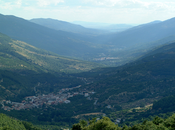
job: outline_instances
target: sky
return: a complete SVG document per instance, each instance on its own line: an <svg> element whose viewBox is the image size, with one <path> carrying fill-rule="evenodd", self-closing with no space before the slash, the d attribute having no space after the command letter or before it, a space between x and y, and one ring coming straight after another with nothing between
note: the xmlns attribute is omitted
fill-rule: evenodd
<svg viewBox="0 0 175 130"><path fill-rule="evenodd" d="M18 17L21 17L25 19L40 18L51 18L59 20L71 22L75 21L98 22L102 23L121 24L139 24L151 22L157 20L163 21L175 17L175 0L0 0L0 14L7 15L14 15Z"/></svg>

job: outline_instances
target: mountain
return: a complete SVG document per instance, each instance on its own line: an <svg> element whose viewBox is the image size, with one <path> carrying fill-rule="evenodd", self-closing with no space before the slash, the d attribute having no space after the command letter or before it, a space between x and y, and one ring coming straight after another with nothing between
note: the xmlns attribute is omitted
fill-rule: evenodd
<svg viewBox="0 0 175 130"><path fill-rule="evenodd" d="M110 30L112 32L121 32L133 27L135 27L133 25L125 24L111 24L111 25L103 27L101 27L101 29L108 30Z"/></svg>
<svg viewBox="0 0 175 130"><path fill-rule="evenodd" d="M98 99L96 107L98 108L100 107L102 108L107 105L113 106L118 105L125 109L127 108L138 107L142 104L146 105L152 103L156 100L160 99L163 97L170 95L174 93L174 88L173 84L175 83L175 71L174 67L175 62L174 58L175 54L175 42L171 43L172 44L167 44L159 48L153 50L141 58L136 61L129 63L124 66L118 67L100 69L92 70L88 73L84 73L81 75L85 77L89 83L83 88L96 92L93 96L94 102Z"/></svg>
<svg viewBox="0 0 175 130"><path fill-rule="evenodd" d="M109 65L111 64L114 65L119 65L129 61L127 57L123 57L113 56L113 53L117 51L114 49L113 51L113 46L111 46L107 44L102 44L106 39L106 34L100 35L94 35L82 34L67 32L59 30L50 29L50 28L39 25L24 19L13 16L4 15L0 15L0 23L1 21L0 27L1 31L0 32L9 36L13 38L14 39L26 42L31 45L49 51L51 51L60 55L69 57L74 58L76 58L88 61L92 61ZM109 33L107 37L111 35ZM134 57L130 57L129 59L131 59ZM108 59L104 61L103 60L103 59ZM116 64L114 63L117 62Z"/></svg>
<svg viewBox="0 0 175 130"><path fill-rule="evenodd" d="M174 26L173 19L158 23L144 25L135 27L124 32L92 37L95 39L88 39L93 36L86 37L82 35L61 31L50 29L13 16L3 16L2 14L0 27L2 31L11 34L12 38L29 40L31 44L26 43L18 40L13 40L6 35L0 34L0 100L10 100L13 102L21 103L27 96L34 96L38 99L43 96L54 95L59 95L62 99L66 101L65 96L70 96L67 104L62 102L55 105L43 103L43 105L29 109L16 111L16 110L7 111L0 109L0 112L6 113L22 120L27 120L37 124L62 125L69 124L70 126L77 121L78 117L93 117L97 115L100 116L107 114L113 111L119 111L125 109L129 109L152 104L156 100L162 99L165 96L174 94L175 74L174 63L175 65L175 42L169 43L169 41L174 39ZM63 57L56 54L39 49L33 46L38 46L43 44L47 50L50 46L50 49L54 48L56 52L59 50L64 52L66 49L70 50L69 56L75 56L85 54L94 55L103 52L101 56L105 58L107 57L106 53L101 50L99 52L99 48L103 47L111 54L109 58L113 57L118 51L122 57L124 59L133 54L140 58L137 60L119 67L101 68L90 70L93 68L100 67L100 66L96 64ZM138 35L138 41L141 40L139 36L145 37L142 42L146 44L146 35L148 42L150 37L155 34L158 37L153 37L148 44L157 46L154 49L145 51L146 54L144 55L136 49L132 49L128 51L118 46L109 46L106 44L115 45L115 37L121 35L126 42L127 37L126 32L128 32L128 37L131 41L131 32L132 32ZM151 32L150 25L154 31L154 27L162 31L162 37L158 36L160 32L156 32L151 35L150 30ZM78 51L79 49L77 45L82 45L83 50ZM145 36L140 34L144 29L146 31ZM138 44L138 47L144 46L148 46L144 44ZM94 43L103 43L98 46ZM61 39L63 44L56 45L61 42L60 41ZM3 105L11 105L5 102ZM32 105L36 103L29 101ZM134 40L129 43L126 44L134 43ZM76 46L66 46L70 44ZM83 72L83 71L91 70L89 72ZM104 41L108 39L108 43ZM110 51L110 49L114 49L114 51ZM65 89L65 93L61 92ZM136 37L133 33L133 38ZM72 92L68 90L73 89ZM52 97L51 102L54 100Z"/></svg>
<svg viewBox="0 0 175 130"><path fill-rule="evenodd" d="M13 16L4 15L0 15L0 32L9 36L14 39L26 42L33 46L47 50L62 55L71 57L75 57L82 58L83 56L90 55L96 55L99 51L99 50L91 41L87 41L88 37L84 38L84 36L79 34L72 33L59 30L55 30L30 22L27 20Z"/></svg>
<svg viewBox="0 0 175 130"><path fill-rule="evenodd" d="M88 61L91 61L104 64L110 66L118 66L127 63L136 59L142 55L146 52L152 47L163 44L172 40L175 40L174 33L174 29L173 19L158 23L141 25L136 27L131 28L125 31L116 33L111 33L99 35L91 35L84 33L74 33L57 30L42 26L26 20L14 16L0 15L0 22L1 22L0 26L1 32L15 39L26 42L29 44L42 49L56 53L63 56L67 56L72 58L76 58ZM163 42L158 42L162 39ZM172 28L171 26L170 22L172 24ZM66 25L69 23L65 23Z"/></svg>
<svg viewBox="0 0 175 130"><path fill-rule="evenodd" d="M42 50L20 41L13 40L5 35L1 34L0 37L0 58L1 62L0 67L0 100L8 100L20 102L24 100L25 97L30 96L38 96L38 97L51 94L59 94L60 90L63 90L80 86L72 91L66 91L63 94L63 100L65 95L70 95L74 97L69 97L70 103L60 103L56 105L44 105L38 108L17 111L15 110L7 111L0 109L0 111L17 118L21 120L26 120L31 121L37 124L64 125L68 122L70 126L77 121L77 117L86 116L90 115L92 118L94 114L101 115L109 113L112 111L118 111L124 109L134 108L138 106L152 104L153 102L169 95L174 94L174 90L175 68L174 70L175 42L167 44L152 50L138 60L120 67L100 68L81 73L71 74L60 73L59 66L57 69L57 64L63 63L61 72L65 72L70 67L74 66L76 67L79 62L67 61L56 61L57 58L61 59L64 57L59 57L58 55L48 52ZM54 66L47 66L48 63L56 65ZM79 67L85 68L87 64L83 67L80 65ZM69 70L69 72L73 72L73 70ZM68 67L69 63L72 65ZM55 68L58 71L54 71Z"/></svg>
<svg viewBox="0 0 175 130"><path fill-rule="evenodd" d="M21 41L12 40L11 38L3 34L0 34L0 60L1 60L0 67L1 69L10 70L28 70L42 72L64 72L69 73L76 72L87 71L95 67L99 67L99 65L95 63L92 63L64 57L58 55L54 53L50 52L40 49Z"/></svg>
<svg viewBox="0 0 175 130"><path fill-rule="evenodd" d="M161 22L163 21L158 20L154 20L156 21L153 21L149 23L146 24L156 24Z"/></svg>
<svg viewBox="0 0 175 130"><path fill-rule="evenodd" d="M81 25L88 28L99 28L111 25L112 24L106 23L97 22L93 22L79 21L76 21L72 22L72 23Z"/></svg>
<svg viewBox="0 0 175 130"><path fill-rule="evenodd" d="M22 100L24 97L38 94L39 93L50 93L66 87L70 87L80 85L81 83L83 84L82 80L65 73L76 73L89 70L95 67L99 67L99 65L95 63L92 63L63 57L53 53L40 49L21 41L17 41L12 39L4 34L0 34L0 100L7 99L18 101ZM34 89L37 85L37 91Z"/></svg>
<svg viewBox="0 0 175 130"><path fill-rule="evenodd" d="M74 124L80 118L86 119L91 118L95 116L101 117L105 114L109 114L112 112L121 111L121 115L124 115L126 108L129 112L129 116L130 115L135 113L131 113L131 108L135 108L140 106L144 106L152 104L153 102L169 95L173 95L175 91L174 89L175 77L174 61L175 51L175 42L163 46L149 52L144 56L136 61L127 64L123 66L119 67L102 68L94 69L88 72L79 73L67 75L63 74L62 75L40 74L39 75L33 74L13 75L9 73L3 73L3 82L0 83L1 89L6 88L11 92L15 92L19 95L19 91L18 85L23 85L23 89L20 86L21 94L23 91L25 95L20 95L20 99L22 99L30 94L30 95L47 94L52 93L57 94L63 88L71 88L76 85L81 84L82 86L72 91L65 92L63 95L68 93L75 96L68 99L71 102L67 104L63 103L60 103L56 105L48 105L33 109L28 110L12 111L6 113L9 115L11 115L19 119L24 120L28 117L27 120L37 124L58 125L62 125L68 122L71 127L73 122ZM1 96L6 96L9 91L5 91L6 93L1 93ZM37 92L34 91L34 87L37 87ZM11 82L7 82L5 87L5 81L9 81ZM27 87L27 91L22 90ZM117 114L113 115L117 118ZM4 110L0 110L0 111L4 112ZM33 87L28 87L30 86L35 86ZM20 101L18 98L18 102Z"/></svg>
<svg viewBox="0 0 175 130"><path fill-rule="evenodd" d="M110 32L120 32L128 29L134 26L135 25L123 24L115 24L103 23L89 22L76 21L72 23L79 24L85 27L97 29L106 30Z"/></svg>
<svg viewBox="0 0 175 130"><path fill-rule="evenodd" d="M105 33L107 32L105 31L95 29L91 29L83 27L83 26L67 22L54 19L48 18L47 19L41 18L37 18L35 19L31 19L30 21L37 24L47 27L52 29L65 31L75 33L81 33L79 34L84 33L90 35L95 35Z"/></svg>
<svg viewBox="0 0 175 130"><path fill-rule="evenodd" d="M140 25L127 30L120 33L117 33L112 36L109 39L108 37L108 41L104 41L104 42L108 42L110 44L116 46L114 47L127 48L134 48L139 47L140 49L142 45L143 46L145 47L147 44L161 39L175 35L175 18L173 18L168 20L160 22L156 22ZM150 43L149 46L152 46Z"/></svg>
<svg viewBox="0 0 175 130"><path fill-rule="evenodd" d="M25 121L21 121L7 116L6 115L1 113L0 116L0 128L3 130L8 130L6 129L11 130L30 130L28 129L33 130L40 130L42 129L35 126L32 125L34 124Z"/></svg>

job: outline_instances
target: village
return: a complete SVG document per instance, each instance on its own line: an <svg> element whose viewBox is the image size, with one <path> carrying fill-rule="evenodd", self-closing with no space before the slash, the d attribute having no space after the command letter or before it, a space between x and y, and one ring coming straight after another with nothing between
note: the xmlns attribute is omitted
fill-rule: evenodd
<svg viewBox="0 0 175 130"><path fill-rule="evenodd" d="M5 100L1 101L2 107L2 109L9 111L12 110L17 110L28 109L39 108L43 106L44 104L47 105L58 105L60 103L65 103L67 104L72 102L69 100L68 99L77 95L81 95L85 97L87 97L88 100L90 100L90 95L96 93L94 92L90 92L84 91L78 92L71 91L82 86L80 85L72 88L64 88L59 91L58 94L55 94L51 93L47 95L44 94L36 96L31 96L25 97L25 101L24 99L21 103L17 102L13 102L9 100L7 101Z"/></svg>

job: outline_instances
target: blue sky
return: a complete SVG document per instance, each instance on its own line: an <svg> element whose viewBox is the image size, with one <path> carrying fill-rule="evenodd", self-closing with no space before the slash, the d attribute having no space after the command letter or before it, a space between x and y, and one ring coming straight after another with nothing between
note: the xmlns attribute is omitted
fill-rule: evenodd
<svg viewBox="0 0 175 130"><path fill-rule="evenodd" d="M175 16L175 0L0 0L0 13L6 15L13 15L27 19L38 18L51 18L70 22L77 21L97 22L106 23L113 23L117 24L121 23L134 24L138 24L150 22L156 20L164 20L169 19Z"/></svg>

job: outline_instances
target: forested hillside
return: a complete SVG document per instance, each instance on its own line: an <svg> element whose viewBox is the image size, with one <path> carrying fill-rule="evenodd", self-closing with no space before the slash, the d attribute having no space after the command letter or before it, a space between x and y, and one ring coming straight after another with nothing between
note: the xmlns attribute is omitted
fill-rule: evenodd
<svg viewBox="0 0 175 130"><path fill-rule="evenodd" d="M133 126L128 126L126 125L122 127L118 127L120 126L114 124L108 117L104 117L101 119L96 121L96 118L93 119L88 122L81 120L78 124L74 124L72 128L72 130L104 130L174 130L175 128L174 123L175 125L174 119L175 121L175 114L173 114L173 115L167 118L168 119L163 119L157 116L152 121L148 121L146 120L140 124L137 124Z"/></svg>
<svg viewBox="0 0 175 130"><path fill-rule="evenodd" d="M175 74L175 43L174 18L163 22L156 22L138 26L120 33L98 35L78 34L48 28L14 16L10 16L0 15L0 27L2 32L11 36L12 38L0 33L0 100L1 112L18 119L28 121L42 128L55 129L62 126L69 128L81 119L87 120L94 117L102 118L104 116L109 116L109 119L105 117L101 120L95 121L95 119L91 120L88 125L83 121L73 126L73 129L102 129L102 124L104 124L104 129L124 129L128 130L141 129L174 129L174 115L165 120L161 119L174 112ZM19 128L13 127L16 129L25 129L28 123L14 122L19 124ZM151 119L156 115L162 115L161 118L156 117L153 121L145 121L141 124L136 124L145 119ZM111 67L87 61L93 61L112 66ZM113 122L118 123L118 127L111 122L110 118ZM85 59L86 61L79 60L75 58ZM43 51L41 48L48 49ZM1 115L6 119L8 117ZM57 55L60 54L65 56Z"/></svg>
<svg viewBox="0 0 175 130"><path fill-rule="evenodd" d="M145 46L153 46L155 41L166 38L172 36L174 36L175 34L174 27L175 29L174 21L175 23L175 18L173 18L160 22L151 23L136 26L120 33L116 33L115 35L111 35L111 36L108 42L110 43L114 43L112 44L119 47L130 48L135 48L140 47L141 49L142 45L145 49ZM151 43L151 44L148 43L152 42Z"/></svg>
<svg viewBox="0 0 175 130"><path fill-rule="evenodd" d="M18 17L6 15L0 15L0 19L1 25L0 24L1 33L8 35L14 39L26 42L31 45L40 48L56 53L63 56L67 56L72 58L76 58L88 61L99 62L97 63L102 63L109 66L119 66L134 60L143 55L151 48L156 46L161 45L175 39L174 34L175 36L174 27L174 20L173 18L166 21L144 25L140 25L118 33L110 33L104 34L102 31L97 34L95 30L91 30L92 32L90 35L85 28L85 33L78 33L68 32L56 29L56 26L60 26L58 21L54 22L55 29L53 29L40 25ZM67 25L68 23L63 22ZM102 33L101 35L98 34ZM149 33L152 32L152 34Z"/></svg>
<svg viewBox="0 0 175 130"><path fill-rule="evenodd" d="M0 114L0 130L41 130L41 128L34 126L33 125L33 124L28 122L22 121L12 118L9 117L4 114Z"/></svg>
<svg viewBox="0 0 175 130"><path fill-rule="evenodd" d="M74 73L78 72L91 70L93 68L101 66L95 63L87 62L79 60L63 57L53 53L40 49L21 41L16 41L5 35L1 34L0 35L0 51L1 69L8 70L18 70L16 69L23 70L28 70L44 72L63 72L70 73L74 72Z"/></svg>
<svg viewBox="0 0 175 130"><path fill-rule="evenodd" d="M47 51L51 51L58 54L66 56L75 57L81 57L95 51L96 55L98 50L92 46L96 44L94 44L87 40L87 39L91 40L88 36L86 40L82 40L85 39L81 36L83 35L78 35L74 33L66 32L64 31L51 29L34 23L30 22L27 20L13 16L5 15L1 15L0 13L0 20L1 24L0 26L1 30L0 32L7 35L16 40L18 40L26 42L36 47L47 50Z"/></svg>
<svg viewBox="0 0 175 130"><path fill-rule="evenodd" d="M138 60L120 67L106 68L101 68L92 70L88 72L66 75L67 74L56 75L52 75L47 73L36 74L30 73L24 76L20 74L15 76L9 72L2 75L4 77L1 83L2 89L5 88L2 86L10 86L6 92L13 92L14 94L18 93L19 98L15 97L18 101L26 96L33 95L54 93L58 93L62 88L70 88L81 84L81 87L77 88L72 91L67 92L64 94L71 93L76 95L69 99L71 103L65 104L60 104L48 106L47 105L39 108L32 109L29 111L23 110L19 111L19 113L15 110L8 112L2 111L11 116L24 120L27 115L29 121L38 124L56 125L67 124L69 127L79 119L84 118L93 117L97 115L101 116L104 114L110 115L111 112L116 112L121 111L122 115L124 114L123 110L147 106L151 104L156 100L162 99L164 97L174 94L174 71L173 67L175 62L174 60L175 42L165 45L150 52L146 55ZM146 114L140 113L135 115L129 116L131 120L125 120L128 121L133 121L142 117L148 117L152 112ZM160 107L163 112L167 113L168 110ZM9 79L12 84L8 85L5 81L9 81ZM159 114L161 111L159 112L154 112L153 116L154 115ZM2 93L4 97L8 95L7 93ZM154 103L153 108L158 108ZM36 85L37 91L33 90ZM13 84L19 84L20 85L13 86ZM22 115L18 114L22 112L24 113ZM21 91L17 91L20 87ZM90 116L82 116L87 114ZM174 112L171 109L169 112ZM10 75L10 79L8 75ZM39 113L43 113L42 115Z"/></svg>
<svg viewBox="0 0 175 130"><path fill-rule="evenodd" d="M0 84L1 94L0 99L13 99L13 101L22 100L23 97L34 95L41 92L44 93L48 93L52 92L57 91L62 88L76 86L84 83L82 80L72 76L67 75L66 73L75 73L89 70L95 67L101 66L95 63L86 62L74 59L66 58L50 52L42 50L23 42L13 40L9 37L3 34L0 34ZM37 85L38 91L37 93L34 89Z"/></svg>
<svg viewBox="0 0 175 130"><path fill-rule="evenodd" d="M83 73L82 76L84 75L91 83L83 87L89 90L92 90L96 92L94 98L98 99L97 105L102 107L104 105L110 105L112 106L117 104L125 108L129 108L133 106L140 106L143 102L145 105L152 103L156 99L160 99L160 98L174 93L174 72L175 74L174 67L175 62L174 57L175 47L175 43L171 43L173 44L168 44L155 50L150 52L142 58L138 60L121 67L115 68L109 68L90 71L89 73Z"/></svg>

